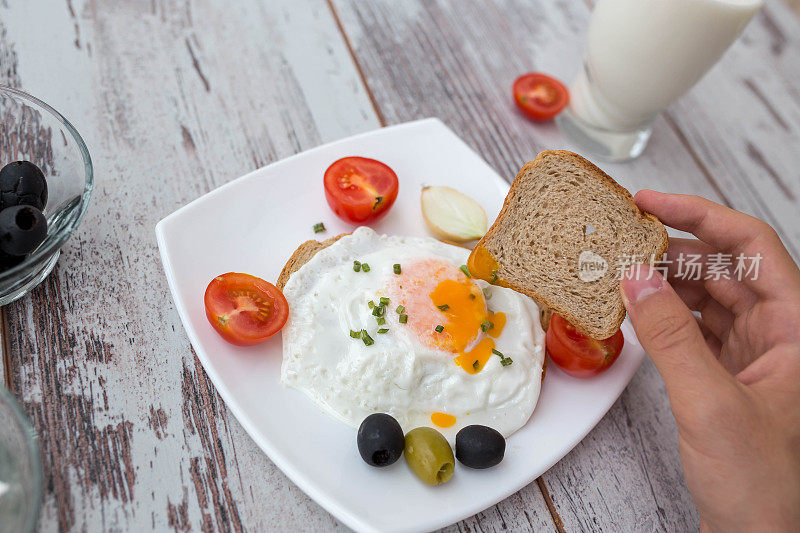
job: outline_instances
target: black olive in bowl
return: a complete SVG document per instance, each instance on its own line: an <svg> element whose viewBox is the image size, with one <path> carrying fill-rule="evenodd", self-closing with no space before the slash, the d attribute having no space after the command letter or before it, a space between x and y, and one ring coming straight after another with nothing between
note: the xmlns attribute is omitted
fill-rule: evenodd
<svg viewBox="0 0 800 533"><path fill-rule="evenodd" d="M17 256L23 260L0 258L0 307L23 296L43 281L56 265L62 247L79 226L88 206L93 186L93 168L87 147L74 127L52 107L32 96L17 90L0 86L0 139L35 139L37 142L0 142L0 212L15 206L26 205L39 210L46 219L47 226L45 239L29 253ZM36 239L15 235L3 255L13 257L22 249L30 249ZM33 222L30 237L35 237L40 227L34 218L28 217L28 222ZM23 217L19 230L29 226Z"/></svg>
<svg viewBox="0 0 800 533"><path fill-rule="evenodd" d="M22 160L10 163L0 168L0 211L8 207L20 205L30 205L42 211L47 204L48 191L45 176L37 166L29 161Z"/></svg>
<svg viewBox="0 0 800 533"><path fill-rule="evenodd" d="M357 436L357 444L360 454L364 461L372 466L381 467L391 465L399 459L403 451L405 443L404 435L401 426L392 416L382 413L375 413L365 418L359 428Z"/></svg>
<svg viewBox="0 0 800 533"><path fill-rule="evenodd" d="M471 425L463 428L456 434L456 458L465 466L475 469L486 469L498 464L503 460L505 449L505 438L495 429L481 425Z"/></svg>
<svg viewBox="0 0 800 533"><path fill-rule="evenodd" d="M11 256L24 256L37 248L47 237L47 222L41 211L35 207L28 205L15 205L0 211L0 251Z"/></svg>

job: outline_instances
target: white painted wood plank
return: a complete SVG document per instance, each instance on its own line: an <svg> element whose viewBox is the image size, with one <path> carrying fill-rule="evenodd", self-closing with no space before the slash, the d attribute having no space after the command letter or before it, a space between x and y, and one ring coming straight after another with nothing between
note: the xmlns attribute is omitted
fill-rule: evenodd
<svg viewBox="0 0 800 533"><path fill-rule="evenodd" d="M6 379L6 351L4 347L3 341L5 336L1 326L0 328L0 385L7 386Z"/></svg>
<svg viewBox="0 0 800 533"><path fill-rule="evenodd" d="M11 0L0 6L0 80L30 91L63 112L85 137L95 164L97 187L83 227L67 246L54 274L33 294L7 308L14 384L41 437L47 480L41 529L108 530L334 530L343 528L283 476L246 435L221 402L193 354L170 300L152 230L161 217L205 192L259 166L331 139L373 128L378 124L326 4L320 0L239 1L221 4L201 0L179 5L169 2L30 2Z"/></svg>
<svg viewBox="0 0 800 533"><path fill-rule="evenodd" d="M9 366L10 357L11 355L6 346L7 336L5 332L5 310L0 307L0 385L8 387L10 384L10 374L6 367ZM0 43L2 43L2 38L0 38Z"/></svg>

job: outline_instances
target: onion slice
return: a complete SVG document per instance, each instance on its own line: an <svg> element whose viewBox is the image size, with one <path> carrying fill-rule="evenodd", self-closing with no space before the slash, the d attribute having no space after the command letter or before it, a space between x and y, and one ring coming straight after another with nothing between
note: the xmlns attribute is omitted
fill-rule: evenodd
<svg viewBox="0 0 800 533"><path fill-rule="evenodd" d="M484 209L470 197L452 188L444 186L429 186L422 189L421 198L421 208L424 219L430 230L439 238L459 242L464 242L480 238L487 232L487 218Z"/></svg>

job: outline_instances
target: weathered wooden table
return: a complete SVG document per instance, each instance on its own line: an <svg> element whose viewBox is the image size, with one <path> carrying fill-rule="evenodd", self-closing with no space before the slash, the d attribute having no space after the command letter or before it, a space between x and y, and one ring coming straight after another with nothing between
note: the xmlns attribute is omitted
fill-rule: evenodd
<svg viewBox="0 0 800 533"><path fill-rule="evenodd" d="M5 381L20 399L40 435L46 480L41 530L325 530L345 529L296 487L258 449L227 410L196 359L171 302L155 244L154 223L179 206L251 170L326 141L386 125L429 116L439 116L508 179L541 149L564 146L553 124L534 125L517 114L509 96L511 81L523 71L542 70L569 81L578 69L590 7L583 2L518 0L238 0L234 1L0 0L0 82L33 93L64 113L84 136L94 160L97 184L88 215L50 277L30 295L2 309ZM770 0L711 74L659 119L645 156L630 164L601 165L630 189L650 188L699 194L759 216L775 226L796 258L800 256L800 22L779 0ZM580 445L541 478L505 501L457 525L457 530L680 531L695 529L699 520L681 474L674 425L663 385L651 362L645 362L616 405Z"/></svg>

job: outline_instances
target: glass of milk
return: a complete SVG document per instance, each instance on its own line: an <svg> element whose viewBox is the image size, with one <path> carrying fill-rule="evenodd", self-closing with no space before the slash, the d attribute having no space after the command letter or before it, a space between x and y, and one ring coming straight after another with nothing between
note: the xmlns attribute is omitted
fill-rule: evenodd
<svg viewBox="0 0 800 533"><path fill-rule="evenodd" d="M689 90L721 57L762 5L763 0L598 0L589 25L584 65L571 87L570 104L557 120L564 135L583 150L598 158L613 161L631 160L642 153L650 136L652 123L659 113Z"/></svg>

